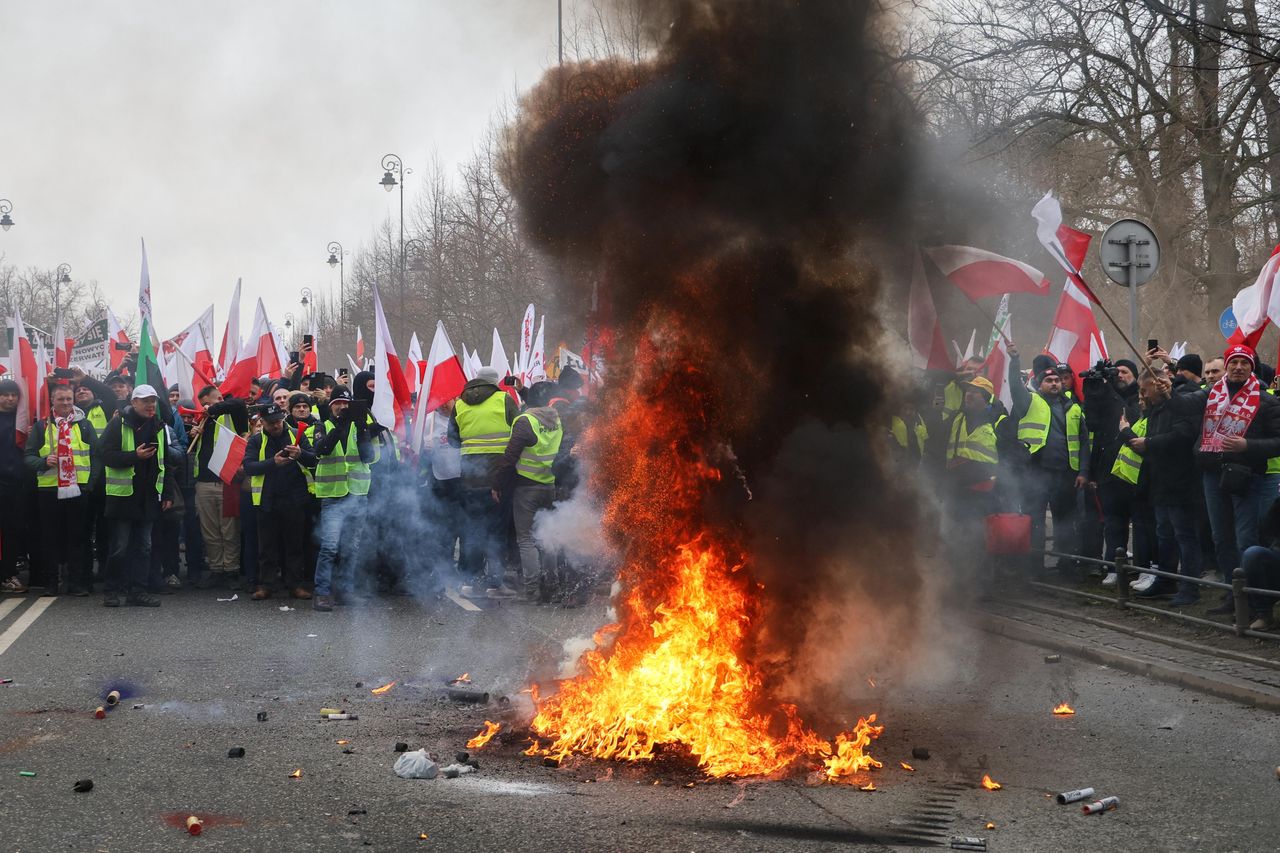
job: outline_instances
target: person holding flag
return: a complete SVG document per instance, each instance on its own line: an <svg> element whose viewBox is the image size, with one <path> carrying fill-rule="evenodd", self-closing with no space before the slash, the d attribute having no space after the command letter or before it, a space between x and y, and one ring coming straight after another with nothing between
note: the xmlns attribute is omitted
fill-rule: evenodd
<svg viewBox="0 0 1280 853"><path fill-rule="evenodd" d="M131 403L123 409L120 416L110 421L102 439L101 454L104 467L106 502L104 512L110 526L110 547L104 578L104 606L119 607L121 592L125 593L127 603L134 606L159 607L159 600L145 593L150 565L151 535L154 522L173 504L173 484L160 452L164 439L164 426L157 414L159 395L153 386L143 384L135 387L131 395Z"/></svg>
<svg viewBox="0 0 1280 853"><path fill-rule="evenodd" d="M199 588L208 589L217 586L229 589L240 589L241 549L239 517L228 514L225 499L228 485L210 463L216 444L215 424L241 437L249 432L248 410L244 402L234 399L224 401L220 390L211 384L200 391L198 401L205 410L205 418L192 428L194 439L188 452L192 457L192 476L195 481L195 496L208 571L199 581Z"/></svg>

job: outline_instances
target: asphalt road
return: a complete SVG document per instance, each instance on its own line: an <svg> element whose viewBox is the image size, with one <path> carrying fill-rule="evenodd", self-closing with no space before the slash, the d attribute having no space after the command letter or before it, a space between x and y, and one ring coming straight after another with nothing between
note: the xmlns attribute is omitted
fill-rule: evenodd
<svg viewBox="0 0 1280 853"><path fill-rule="evenodd" d="M188 591L166 599L159 610L102 608L98 599L32 599L0 599L0 678L14 680L0 688L0 850L294 850L411 849L460 851L545 850L869 850L937 848L957 835L984 837L991 851L1256 851L1280 849L1280 744L1276 716L1072 660L1046 665L1043 652L958 626L949 630L951 657L929 684L911 683L885 672L839 715L877 711L888 728L871 752L885 762L873 793L797 780L778 782L704 782L683 769L574 761L553 769L520 754L525 742L494 742L476 754L481 771L458 779L402 780L391 772L397 740L449 757L501 709L442 701L445 682L466 671L476 687L516 697L531 675L553 670L565 639L588 633L605 619L603 604L571 611L510 604L470 612L453 601L380 600L327 614L277 608L294 602L215 601L221 593ZM1085 786L1120 797L1120 809L1093 818L1047 795ZM130 694L101 721L91 713L112 686ZM318 711L329 705L360 715L356 721L320 721ZM205 818L204 834L191 839L181 826L190 813ZM1054 717L1049 711L1064 698L1078 710L1073 718ZM985 771L1005 786L993 793L977 786ZM92 778L92 792L72 793L73 781ZM909 758L915 745L931 749L927 762ZM394 680L397 685L380 697L368 689ZM244 747L245 758L227 758L230 747Z"/></svg>

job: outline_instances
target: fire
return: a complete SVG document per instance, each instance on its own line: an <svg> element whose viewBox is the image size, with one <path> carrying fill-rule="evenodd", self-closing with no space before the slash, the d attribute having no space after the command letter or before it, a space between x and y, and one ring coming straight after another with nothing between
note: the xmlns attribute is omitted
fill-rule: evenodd
<svg viewBox="0 0 1280 853"><path fill-rule="evenodd" d="M302 778L303 773L301 769L297 769L289 775L289 778L297 779Z"/></svg>
<svg viewBox="0 0 1280 853"><path fill-rule="evenodd" d="M870 792L879 790L873 782L869 782L865 785L859 787L859 790L866 791Z"/></svg>
<svg viewBox="0 0 1280 853"><path fill-rule="evenodd" d="M449 684L468 684L473 683L469 673L464 673L453 680Z"/></svg>
<svg viewBox="0 0 1280 853"><path fill-rule="evenodd" d="M493 722L486 720L484 724L485 728L475 736L466 742L466 746L470 749L479 749L483 747L497 734L501 727L500 723Z"/></svg>
<svg viewBox="0 0 1280 853"><path fill-rule="evenodd" d="M378 688L371 689L371 693L374 695L383 695L392 689L397 683L397 681L393 681Z"/></svg>
<svg viewBox="0 0 1280 853"><path fill-rule="evenodd" d="M339 739L334 742L338 745L347 745L350 741L347 739Z"/></svg>
<svg viewBox="0 0 1280 853"><path fill-rule="evenodd" d="M901 768L905 770L910 772L914 772L915 768L911 765L903 761L899 761Z"/></svg>
<svg viewBox="0 0 1280 853"><path fill-rule="evenodd" d="M1067 703L1063 702L1054 708L1052 712L1055 715L1067 716L1076 714L1074 709Z"/></svg>
<svg viewBox="0 0 1280 853"><path fill-rule="evenodd" d="M990 774L984 774L981 783L982 787L988 790L994 791L1002 789L1003 785L991 779Z"/></svg>
<svg viewBox="0 0 1280 853"><path fill-rule="evenodd" d="M597 631L597 647L582 657L579 676L560 683L558 692L545 698L533 691L536 713L531 725L537 739L527 753L561 759L575 753L602 759L650 761L661 751L684 750L712 777L767 776L805 767L824 768L827 780L851 782L850 776L883 766L865 750L883 731L872 714L829 742L804 724L795 705L768 696L763 671L747 656L755 638L751 625L760 612L760 585L751 577L750 560L732 525L713 525L704 518L706 496L724 487L707 414L723 405L715 389L691 366L704 360L671 347L640 346L631 369L640 377L618 389L587 438L601 466L591 484L607 498L603 525L624 550L617 623ZM670 316L654 322L663 335L677 337L684 319Z"/></svg>

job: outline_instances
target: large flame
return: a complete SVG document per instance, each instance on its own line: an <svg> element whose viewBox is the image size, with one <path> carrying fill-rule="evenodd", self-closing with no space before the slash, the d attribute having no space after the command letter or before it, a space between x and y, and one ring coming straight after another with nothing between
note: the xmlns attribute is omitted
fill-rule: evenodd
<svg viewBox="0 0 1280 853"><path fill-rule="evenodd" d="M686 750L708 776L775 775L794 766L822 767L827 779L853 782L854 775L882 765L864 751L883 730L872 715L830 743L804 725L794 705L767 697L762 672L750 659L753 619L758 615L763 587L750 578L749 559L731 523L708 521L709 509L731 459L718 438L717 420L733 416L728 389L719 388L696 368L708 356L679 316L664 314L651 318L649 339L639 345L626 387L614 388L589 438L595 468L592 485L605 499L605 529L624 555L618 624L596 633L597 648L584 656L579 677L563 682L552 697L535 697L537 712L531 728L550 743L535 742L528 752L560 759L574 753L600 758L645 762L667 747Z"/></svg>

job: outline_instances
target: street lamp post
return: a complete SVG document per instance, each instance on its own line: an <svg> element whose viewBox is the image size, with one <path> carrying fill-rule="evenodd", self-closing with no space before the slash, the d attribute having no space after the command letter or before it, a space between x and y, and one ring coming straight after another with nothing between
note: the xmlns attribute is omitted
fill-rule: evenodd
<svg viewBox="0 0 1280 853"><path fill-rule="evenodd" d="M61 262L55 270L54 283L55 330L60 323L61 316L60 295L61 285L72 283L69 274L71 268L69 264Z"/></svg>
<svg viewBox="0 0 1280 853"><path fill-rule="evenodd" d="M309 287L303 287L300 292L301 296L300 303L304 312L304 320L307 320L309 329L314 326L313 317L313 303L314 299L313 292Z"/></svg>
<svg viewBox="0 0 1280 853"><path fill-rule="evenodd" d="M404 219L404 185L406 176L413 172L404 168L401 158L395 154L387 154L382 159L381 164L385 174L379 183L388 193L399 185L399 211L400 215L399 230L400 258L400 279L399 312L403 322L405 307L405 283L406 277L405 256ZM400 174L400 180L396 179L396 174Z"/></svg>
<svg viewBox="0 0 1280 853"><path fill-rule="evenodd" d="M0 199L0 228L7 232L15 224L10 215L14 205L7 199Z"/></svg>
<svg viewBox="0 0 1280 853"><path fill-rule="evenodd" d="M330 267L339 266L340 272L340 313L339 336L345 335L345 294L344 289L345 267L344 259L345 251L339 242L331 241L326 248L330 252L327 262Z"/></svg>
<svg viewBox="0 0 1280 853"><path fill-rule="evenodd" d="M296 345L296 337L293 331L294 320L294 316L291 312L287 312L284 314L285 320L284 326L291 345L290 346Z"/></svg>

